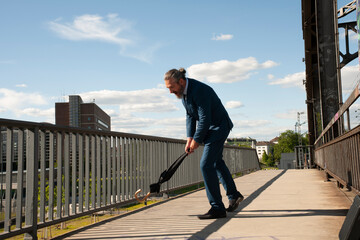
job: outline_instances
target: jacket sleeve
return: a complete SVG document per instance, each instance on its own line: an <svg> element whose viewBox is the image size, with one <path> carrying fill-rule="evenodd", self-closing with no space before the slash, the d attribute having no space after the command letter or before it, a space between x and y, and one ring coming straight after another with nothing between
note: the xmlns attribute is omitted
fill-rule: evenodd
<svg viewBox="0 0 360 240"><path fill-rule="evenodd" d="M205 96L207 97L198 97L196 100L197 107L198 113L199 118L197 128L196 126L196 131L193 137L195 141L199 143L203 143L205 137L209 130L211 123L211 101L209 97L208 96L204 95L199 95L201 96Z"/></svg>
<svg viewBox="0 0 360 240"><path fill-rule="evenodd" d="M196 127L196 120L187 113L186 116L186 123L187 137L189 137L193 138L195 133Z"/></svg>

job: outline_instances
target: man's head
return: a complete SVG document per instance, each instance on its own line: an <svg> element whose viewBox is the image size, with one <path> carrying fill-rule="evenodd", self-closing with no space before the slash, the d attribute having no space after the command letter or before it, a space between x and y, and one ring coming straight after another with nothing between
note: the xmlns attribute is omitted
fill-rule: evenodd
<svg viewBox="0 0 360 240"><path fill-rule="evenodd" d="M185 74L186 72L184 68L180 68L179 70L175 69L172 69L167 72L164 77L166 87L169 89L170 93L171 93L175 94L180 100L183 96L183 95L186 85Z"/></svg>

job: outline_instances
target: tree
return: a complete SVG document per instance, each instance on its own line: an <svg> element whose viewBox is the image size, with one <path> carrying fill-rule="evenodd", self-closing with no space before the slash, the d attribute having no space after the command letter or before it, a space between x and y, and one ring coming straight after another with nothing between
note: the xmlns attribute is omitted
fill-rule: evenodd
<svg viewBox="0 0 360 240"><path fill-rule="evenodd" d="M275 159L272 153L270 152L268 156L268 163L267 161L268 166L272 166L271 167L275 166Z"/></svg>
<svg viewBox="0 0 360 240"><path fill-rule="evenodd" d="M274 161L279 161L281 157L281 153L287 153L294 152L295 150L295 146L296 146L300 145L299 140L299 133L295 133L295 132L291 130L288 130L280 134L278 142L279 143L274 146L274 151L273 158L274 156ZM302 144L303 145L308 145L308 138L306 137L301 136Z"/></svg>
<svg viewBox="0 0 360 240"><path fill-rule="evenodd" d="M271 154L271 150L268 155L264 150L262 157L262 162L266 164L267 166L271 167L275 165L275 160L272 153Z"/></svg>
<svg viewBox="0 0 360 240"><path fill-rule="evenodd" d="M267 163L268 159L268 156L266 152L264 151L262 155L262 161L263 163Z"/></svg>

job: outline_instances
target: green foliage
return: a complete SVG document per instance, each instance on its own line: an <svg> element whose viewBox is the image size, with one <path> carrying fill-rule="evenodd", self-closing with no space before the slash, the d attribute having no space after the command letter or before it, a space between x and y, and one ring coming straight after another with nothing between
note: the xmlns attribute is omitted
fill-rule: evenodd
<svg viewBox="0 0 360 240"><path fill-rule="evenodd" d="M262 156L262 160L266 165L270 167L275 166L275 160L272 153L271 154L271 150L269 154L265 154L267 153L265 151Z"/></svg>
<svg viewBox="0 0 360 240"><path fill-rule="evenodd" d="M265 164L268 160L268 156L264 150L262 157L262 160Z"/></svg>
<svg viewBox="0 0 360 240"><path fill-rule="evenodd" d="M295 150L295 146L296 146L300 145L299 140L299 134L291 130L288 130L280 134L278 142L279 143L274 146L274 159L275 161L279 161L281 157L281 153L287 153L294 152ZM302 145L308 145L309 141L306 135L306 137L301 136L302 141Z"/></svg>
<svg viewBox="0 0 360 240"><path fill-rule="evenodd" d="M252 146L245 144L240 144L239 142L238 147L252 148L250 147Z"/></svg>

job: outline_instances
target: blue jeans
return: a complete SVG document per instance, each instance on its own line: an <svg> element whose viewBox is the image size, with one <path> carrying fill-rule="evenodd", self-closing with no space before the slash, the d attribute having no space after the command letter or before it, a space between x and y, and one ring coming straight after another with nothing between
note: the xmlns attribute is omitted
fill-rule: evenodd
<svg viewBox="0 0 360 240"><path fill-rule="evenodd" d="M224 143L227 137L227 134L226 137L217 141L205 144L201 160L200 161L200 166L204 180L207 195L209 202L211 206L214 210L225 210L225 207L222 201L222 197L220 192L219 179L226 192L226 194L229 200L238 198L241 195L239 191L237 191L236 186L228 168L225 163L223 159L223 153Z"/></svg>

